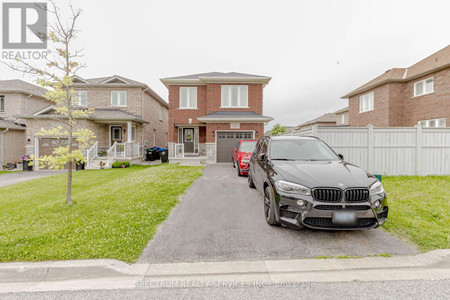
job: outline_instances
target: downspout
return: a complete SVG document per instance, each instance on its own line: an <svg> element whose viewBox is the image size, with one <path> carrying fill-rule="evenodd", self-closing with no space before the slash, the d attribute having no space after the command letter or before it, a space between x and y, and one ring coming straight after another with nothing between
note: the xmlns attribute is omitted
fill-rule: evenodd
<svg viewBox="0 0 450 300"><path fill-rule="evenodd" d="M149 91L149 87L148 87L144 89L141 94L141 107L142 117L145 121L144 114L144 94L148 89ZM143 160L145 156L144 153L144 124L142 124L141 127L141 135L142 153L141 153Z"/></svg>
<svg viewBox="0 0 450 300"><path fill-rule="evenodd" d="M29 99L32 95L33 97L33 94L29 94L29 95L25 97L25 113L28 113L28 97Z"/></svg>
<svg viewBox="0 0 450 300"><path fill-rule="evenodd" d="M7 129L5 130L1 133L1 153L0 166L3 171L4 154L4 134L9 131L9 128L5 128Z"/></svg>

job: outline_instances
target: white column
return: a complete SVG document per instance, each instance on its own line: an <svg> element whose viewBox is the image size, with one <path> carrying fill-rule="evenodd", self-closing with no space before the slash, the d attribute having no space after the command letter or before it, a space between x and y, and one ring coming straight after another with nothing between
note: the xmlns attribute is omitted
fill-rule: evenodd
<svg viewBox="0 0 450 300"><path fill-rule="evenodd" d="M132 142L132 125L131 121L128 121L127 124L127 142Z"/></svg>

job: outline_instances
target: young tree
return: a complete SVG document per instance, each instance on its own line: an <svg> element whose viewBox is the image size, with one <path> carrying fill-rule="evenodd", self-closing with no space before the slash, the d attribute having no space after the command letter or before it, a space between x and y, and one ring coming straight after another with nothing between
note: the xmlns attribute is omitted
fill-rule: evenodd
<svg viewBox="0 0 450 300"><path fill-rule="evenodd" d="M72 100L76 97L75 91L72 87L73 83L72 79L85 65L78 61L82 56L79 50L73 49L73 42L77 35L76 23L81 13L79 9L75 10L70 4L71 17L64 21L62 15L54 1L50 1L50 8L43 8L53 15L55 20L54 24L48 24L49 34L44 36L52 47L51 51L47 57L44 66L34 65L22 59L17 59L15 63L7 65L13 69L37 77L36 82L40 85L49 89L45 96L45 98L55 103L57 113L61 116L57 119L62 125L47 129L42 128L37 134L43 136L51 136L67 140L67 144L55 148L52 155L36 157L31 158L37 161L40 167L45 167L56 169L68 168L67 179L66 204L72 206L72 162L83 163L84 159L82 150L90 144L90 140L95 137L92 130L77 127L77 119L84 118L93 113L93 109L82 109L72 104ZM72 144L76 141L80 149L74 149Z"/></svg>
<svg viewBox="0 0 450 300"><path fill-rule="evenodd" d="M281 133L285 133L286 132L286 128L285 127L280 125L281 124L276 124L272 127L271 131L271 135L277 135Z"/></svg>

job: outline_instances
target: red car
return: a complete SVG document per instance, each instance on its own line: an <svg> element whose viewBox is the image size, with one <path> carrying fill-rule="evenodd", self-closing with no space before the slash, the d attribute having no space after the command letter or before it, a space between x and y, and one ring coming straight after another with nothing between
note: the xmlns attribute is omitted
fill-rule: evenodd
<svg viewBox="0 0 450 300"><path fill-rule="evenodd" d="M233 152L233 167L237 168L238 172L238 176L248 175L249 160L258 140L242 140L237 143Z"/></svg>

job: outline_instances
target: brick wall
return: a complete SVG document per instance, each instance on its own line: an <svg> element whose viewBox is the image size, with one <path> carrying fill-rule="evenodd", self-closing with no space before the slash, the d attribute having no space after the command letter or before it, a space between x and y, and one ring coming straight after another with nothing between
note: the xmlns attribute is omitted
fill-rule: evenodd
<svg viewBox="0 0 450 300"><path fill-rule="evenodd" d="M448 127L450 123L450 69L447 69L403 83L389 83L370 90L374 92L374 110L369 112L359 113L359 97L371 91L369 91L353 96L349 98L349 122L350 126L365 126L369 124L380 127L397 127L404 126L408 127L415 126L419 121L424 120L442 118L446 118ZM414 97L414 83L432 77L434 78L434 92L426 95Z"/></svg>
<svg viewBox="0 0 450 300"><path fill-rule="evenodd" d="M440 71L430 75L425 76L409 82L405 84L404 95L404 104L405 106L404 121L405 126L414 126L421 120L441 118L446 118L447 126L450 126L450 68ZM432 77L434 78L434 93L429 94L416 97L414 97L414 83L418 81L426 79Z"/></svg>
<svg viewBox="0 0 450 300"><path fill-rule="evenodd" d="M154 146L152 142L155 142L155 146L166 147L168 144L168 109L150 95L148 93L144 93L144 113L143 118L151 124L143 124L143 137L147 142L147 146ZM163 117L161 121L159 117L160 107L164 108L163 109ZM142 138L137 141L142 145ZM154 139L154 131L156 135Z"/></svg>
<svg viewBox="0 0 450 300"><path fill-rule="evenodd" d="M357 127L361 126L365 126L371 124L377 127L384 127L388 126L388 112L389 86L387 85L383 85L365 93L356 95L349 98L349 125ZM374 92L374 110L366 112L361 113L359 112L360 102L360 96L367 93L372 91Z"/></svg>
<svg viewBox="0 0 450 300"><path fill-rule="evenodd" d="M0 118L9 119L9 120L18 121L21 123L25 123L25 120L15 118L14 115L21 114L31 114L42 109L43 108L53 104L52 102L40 97L34 96L28 97L28 95L21 93L6 93L0 92L0 96L1 95L5 96L5 111L0 113Z"/></svg>

